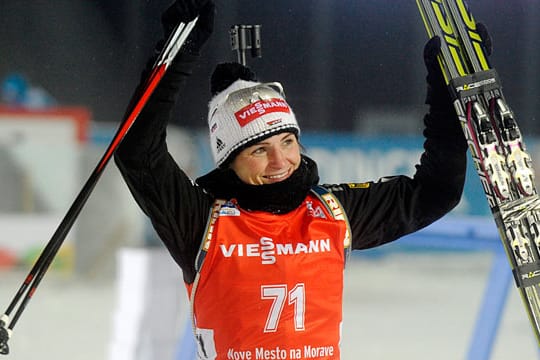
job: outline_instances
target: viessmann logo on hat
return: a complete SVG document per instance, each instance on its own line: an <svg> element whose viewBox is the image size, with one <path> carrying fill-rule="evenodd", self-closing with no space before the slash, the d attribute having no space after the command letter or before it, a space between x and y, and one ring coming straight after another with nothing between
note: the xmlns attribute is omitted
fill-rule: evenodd
<svg viewBox="0 0 540 360"><path fill-rule="evenodd" d="M240 126L243 127L251 122L257 118L266 114L278 112L285 113L291 113L289 106L285 100L278 98L270 98L272 99L261 100L257 101L246 106L234 113L235 116Z"/></svg>

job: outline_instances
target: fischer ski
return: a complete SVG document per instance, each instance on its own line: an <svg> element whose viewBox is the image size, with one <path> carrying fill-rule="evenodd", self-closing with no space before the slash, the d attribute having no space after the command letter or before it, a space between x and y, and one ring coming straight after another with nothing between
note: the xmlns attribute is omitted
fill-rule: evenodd
<svg viewBox="0 0 540 360"><path fill-rule="evenodd" d="M538 342L540 343L540 203L534 180L534 172L531 161L513 113L503 95L501 83L496 71L489 63L476 23L467 5L464 0L416 0L429 37L438 36L441 40L441 51L438 60L453 99L455 108L467 140L472 158L493 215L517 285Z"/></svg>
<svg viewBox="0 0 540 360"><path fill-rule="evenodd" d="M181 23L177 26L167 40L153 65L150 73L131 99L123 119L109 146L82 188L49 241L46 245L10 303L4 314L0 316L0 354L5 355L9 354L8 340L12 335L14 327L27 305L56 255L77 218L117 148L135 121L163 77L172 62L194 27L198 18L196 18L187 24ZM16 310L14 316L10 317L13 310Z"/></svg>

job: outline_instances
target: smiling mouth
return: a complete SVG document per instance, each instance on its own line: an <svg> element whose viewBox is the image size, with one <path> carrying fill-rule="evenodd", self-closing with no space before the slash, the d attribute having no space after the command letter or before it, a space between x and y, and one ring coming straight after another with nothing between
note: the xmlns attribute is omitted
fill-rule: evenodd
<svg viewBox="0 0 540 360"><path fill-rule="evenodd" d="M284 171L284 172L277 174L271 175L267 175L263 177L266 179L275 182L283 180L287 178L289 174L289 171Z"/></svg>

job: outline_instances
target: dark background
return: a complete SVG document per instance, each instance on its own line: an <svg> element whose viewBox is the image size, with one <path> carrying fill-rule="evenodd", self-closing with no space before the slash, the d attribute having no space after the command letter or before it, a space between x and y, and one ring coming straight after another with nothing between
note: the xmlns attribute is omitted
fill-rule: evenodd
<svg viewBox="0 0 540 360"><path fill-rule="evenodd" d="M390 112L395 114L424 111L425 71L422 60L422 49L427 37L414 0L280 0L268 1L246 0L217 0L218 14L214 34L206 47L200 64L181 97L175 123L192 127L205 127L206 105L209 99L208 78L216 62L236 60L229 44L229 27L235 24L262 24L263 59L248 59L249 64L265 81L281 81L303 129L351 131L361 129L367 114ZM1 36L0 78L14 71L24 74L31 83L44 88L62 105L82 105L89 107L96 122L120 122L132 91L138 82L140 72L156 41L161 37L160 14L171 2L163 0L20 0L0 2ZM493 64L501 75L505 94L523 129L529 134L540 134L540 125L537 121L540 91L538 68L540 57L540 2L536 0L470 0L469 4L477 20L487 24L494 43ZM394 127L401 129L398 116Z"/></svg>

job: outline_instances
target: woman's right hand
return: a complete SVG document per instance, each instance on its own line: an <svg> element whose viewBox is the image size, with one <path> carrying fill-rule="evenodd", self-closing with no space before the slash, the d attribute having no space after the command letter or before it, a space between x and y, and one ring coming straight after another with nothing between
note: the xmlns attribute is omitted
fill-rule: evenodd
<svg viewBox="0 0 540 360"><path fill-rule="evenodd" d="M193 20L198 16L199 18L196 24L184 46L191 52L199 52L212 33L214 27L215 5L213 0L177 0L162 13L161 20L165 38L166 40L180 22L187 23Z"/></svg>

